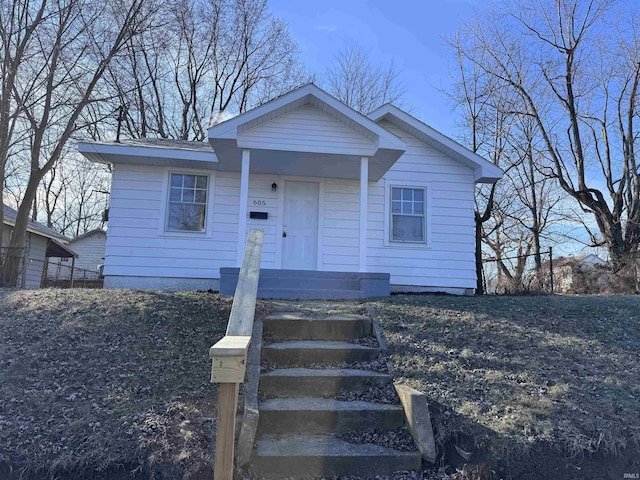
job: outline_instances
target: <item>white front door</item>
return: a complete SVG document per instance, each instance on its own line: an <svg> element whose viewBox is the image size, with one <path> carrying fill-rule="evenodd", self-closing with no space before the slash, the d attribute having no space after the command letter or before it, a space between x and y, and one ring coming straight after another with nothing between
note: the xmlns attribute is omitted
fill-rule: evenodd
<svg viewBox="0 0 640 480"><path fill-rule="evenodd" d="M282 255L282 269L317 270L318 230L319 190L319 183L311 182L285 181L284 196Z"/></svg>

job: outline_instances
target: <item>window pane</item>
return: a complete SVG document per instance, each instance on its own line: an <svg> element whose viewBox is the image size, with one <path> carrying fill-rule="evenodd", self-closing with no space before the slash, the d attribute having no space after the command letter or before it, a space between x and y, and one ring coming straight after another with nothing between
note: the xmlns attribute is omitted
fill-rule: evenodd
<svg viewBox="0 0 640 480"><path fill-rule="evenodd" d="M401 189L399 188L392 188L392 200L401 200Z"/></svg>
<svg viewBox="0 0 640 480"><path fill-rule="evenodd" d="M413 191L412 189L404 188L402 190L402 194L403 200L408 201L412 200L412 195Z"/></svg>
<svg viewBox="0 0 640 480"><path fill-rule="evenodd" d="M183 202L193 202L194 200L194 190L190 189L189 190L185 189L184 191L183 189Z"/></svg>
<svg viewBox="0 0 640 480"><path fill-rule="evenodd" d="M206 203L206 190L196 190L195 193L195 202L200 203Z"/></svg>
<svg viewBox="0 0 640 480"><path fill-rule="evenodd" d="M185 203L172 204L169 205L168 228L172 230L199 231L204 231L205 211L204 205L184 204Z"/></svg>
<svg viewBox="0 0 640 480"><path fill-rule="evenodd" d="M208 188L207 187L207 177L205 176L197 176L197 188L204 189Z"/></svg>
<svg viewBox="0 0 640 480"><path fill-rule="evenodd" d="M171 186L174 187L181 187L182 185L183 179L183 175L177 174L171 174Z"/></svg>
<svg viewBox="0 0 640 480"><path fill-rule="evenodd" d="M393 215L392 218L392 240L407 242L424 242L424 217L411 216Z"/></svg>
<svg viewBox="0 0 640 480"><path fill-rule="evenodd" d="M170 201L173 202L180 202L181 200L181 188L177 188L173 187L170 191Z"/></svg>
<svg viewBox="0 0 640 480"><path fill-rule="evenodd" d="M407 214L411 214L413 213L412 206L412 202L404 201L402 203L402 213Z"/></svg>
<svg viewBox="0 0 640 480"><path fill-rule="evenodd" d="M414 213L417 214L423 214L424 212L423 206L423 202L419 201L421 202L414 202Z"/></svg>
<svg viewBox="0 0 640 480"><path fill-rule="evenodd" d="M393 201L392 204L392 213L401 213L401 202L399 201Z"/></svg>
<svg viewBox="0 0 640 480"><path fill-rule="evenodd" d="M414 200L417 201L421 202L423 201L424 191L421 189L415 189L414 192Z"/></svg>
<svg viewBox="0 0 640 480"><path fill-rule="evenodd" d="M196 176L194 175L184 175L184 187L189 188L194 188L195 186Z"/></svg>

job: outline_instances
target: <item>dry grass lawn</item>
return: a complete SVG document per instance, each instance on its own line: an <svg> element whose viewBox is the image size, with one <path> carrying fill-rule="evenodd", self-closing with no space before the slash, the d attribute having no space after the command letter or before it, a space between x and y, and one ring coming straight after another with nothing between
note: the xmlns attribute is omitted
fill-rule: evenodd
<svg viewBox="0 0 640 480"><path fill-rule="evenodd" d="M42 479L46 473L60 474L61 478L96 478L96 470L106 478L128 478L128 471L137 468L146 479L158 468L166 478L181 478L211 469L215 426L215 387L209 383L208 348L224 334L232 299L209 293L181 293L104 290L41 290L37 291L0 291L0 478L10 465ZM594 451L609 455L638 448L640 440L640 297L493 297L395 296L363 303L349 302L349 310L374 306L387 337L397 380L427 393L445 465L457 454L449 450L454 444L473 454L472 460L505 463L540 445L553 448L572 459ZM273 308L290 308L290 302L259 303L258 316ZM559 478L541 474L522 478ZM592 478L583 471L575 478Z"/></svg>
<svg viewBox="0 0 640 480"><path fill-rule="evenodd" d="M519 297L395 296L373 303L389 342L396 380L425 392L431 400L439 441L443 445L461 435L474 440L468 448L489 451L492 460L507 461L510 456L520 458L531 447L556 447L569 457L578 457L588 452L614 454L640 445L640 298L628 296L591 297L585 296Z"/></svg>
<svg viewBox="0 0 640 480"><path fill-rule="evenodd" d="M106 290L51 290L3 292L0 296L0 462L41 478L47 473L75 472L78 479L90 476L87 472L102 471L107 478L114 477L114 467L153 469L153 464L181 472L211 467L211 444L215 429L215 387L209 383L209 347L224 335L231 306L230 298L204 293L173 293Z"/></svg>

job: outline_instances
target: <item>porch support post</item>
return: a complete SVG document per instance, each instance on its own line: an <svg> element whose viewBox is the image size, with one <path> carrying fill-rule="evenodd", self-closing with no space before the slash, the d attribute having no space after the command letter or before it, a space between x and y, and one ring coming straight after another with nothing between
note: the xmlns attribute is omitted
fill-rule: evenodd
<svg viewBox="0 0 640 480"><path fill-rule="evenodd" d="M361 157L360 180L360 227L359 250L359 272L367 272L367 255L368 203L368 157Z"/></svg>
<svg viewBox="0 0 640 480"><path fill-rule="evenodd" d="M243 259L247 233L248 198L249 182L250 155L250 149L243 149L242 152L241 178L240 191L238 235L237 248L237 266L240 267Z"/></svg>

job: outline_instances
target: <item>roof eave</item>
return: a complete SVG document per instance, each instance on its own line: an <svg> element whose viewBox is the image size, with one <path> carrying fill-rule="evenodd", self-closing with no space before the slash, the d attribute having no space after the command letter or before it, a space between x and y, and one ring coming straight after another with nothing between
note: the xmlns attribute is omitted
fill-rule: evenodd
<svg viewBox="0 0 640 480"><path fill-rule="evenodd" d="M474 182L477 183L490 184L494 184L502 178L502 175L498 176L488 174L480 169L474 170Z"/></svg>
<svg viewBox="0 0 640 480"><path fill-rule="evenodd" d="M45 238L60 241L65 241L69 243L70 239L62 234L54 235L51 233L47 233L27 225L27 232L41 236ZM4 221L5 224L12 227L15 227L15 221L5 218Z"/></svg>
<svg viewBox="0 0 640 480"><path fill-rule="evenodd" d="M201 162L206 162L217 163L218 161L215 152L198 152L181 148L173 148L133 145L127 145L115 143L110 144L89 142L80 142L78 145L78 151L84 155L87 159L97 163L118 163L119 159L135 157L152 157L165 159L186 160Z"/></svg>
<svg viewBox="0 0 640 480"><path fill-rule="evenodd" d="M492 163L450 138L408 114L392 104L385 104L368 115L375 122L385 119L395 123L399 128L403 128L402 124L412 128L420 132L428 138L429 142L434 148L439 149L453 158L473 166L474 174L474 179L476 183L495 183L503 177L504 171Z"/></svg>
<svg viewBox="0 0 640 480"><path fill-rule="evenodd" d="M67 246L61 243L53 238L49 238L49 242L53 244L53 249L50 244L47 247L47 257L59 257L59 255L53 255L54 252L60 251L64 252L68 255L61 258L77 258L80 256ZM50 256L49 253L50 252L52 253Z"/></svg>

